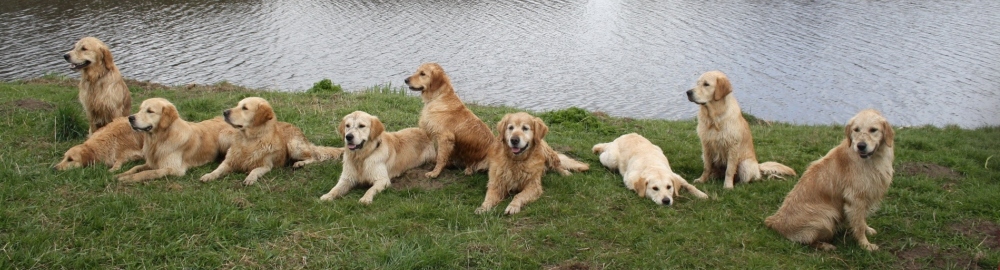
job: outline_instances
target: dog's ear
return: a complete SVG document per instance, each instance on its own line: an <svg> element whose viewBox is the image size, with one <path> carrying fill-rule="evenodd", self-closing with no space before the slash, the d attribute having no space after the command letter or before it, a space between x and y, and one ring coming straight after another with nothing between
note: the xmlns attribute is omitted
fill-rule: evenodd
<svg viewBox="0 0 1000 270"><path fill-rule="evenodd" d="M883 119L882 123L883 137L882 139L884 144L889 147L893 147L894 139L894 131L891 126L887 121Z"/></svg>
<svg viewBox="0 0 1000 270"><path fill-rule="evenodd" d="M347 116L345 116L340 122L338 125L337 129L340 136L341 136L342 139L344 135L345 137Z"/></svg>
<svg viewBox="0 0 1000 270"><path fill-rule="evenodd" d="M372 116L371 119L370 127L369 140L377 140L382 134L385 130L384 124L382 123L378 117Z"/></svg>
<svg viewBox="0 0 1000 270"><path fill-rule="evenodd" d="M429 64L430 72L431 82L425 90L436 90L446 85L450 84L450 81L440 65L436 63Z"/></svg>
<svg viewBox="0 0 1000 270"><path fill-rule="evenodd" d="M732 92L732 88L730 83L728 79L722 75L717 78L714 94L714 100L721 100Z"/></svg>
<svg viewBox="0 0 1000 270"><path fill-rule="evenodd" d="M509 119L509 115L510 114L506 115L497 123L496 128L497 133L496 138L503 144L505 144L505 139L506 129L508 125Z"/></svg>
<svg viewBox="0 0 1000 270"><path fill-rule="evenodd" d="M276 116L272 107L268 104L260 103L257 108L254 114L252 125L256 127L265 125L269 121L272 119L275 119Z"/></svg>
<svg viewBox="0 0 1000 270"><path fill-rule="evenodd" d="M100 52L102 55L102 61L106 70L111 71L115 69L116 68L113 62L113 59L110 50L106 46L102 46L100 47L99 48Z"/></svg>
<svg viewBox="0 0 1000 270"><path fill-rule="evenodd" d="M852 135L852 128L854 120L854 118L851 118L845 126L844 129L845 136L848 142L849 143L853 143L851 133Z"/></svg>
<svg viewBox="0 0 1000 270"><path fill-rule="evenodd" d="M673 196L679 196L680 194L680 189L684 187L684 182L685 182L681 176L675 173L671 175L671 179L673 186Z"/></svg>
<svg viewBox="0 0 1000 270"><path fill-rule="evenodd" d="M160 109L162 109L160 118L158 124L158 128L162 130L166 129L175 121L180 117L177 110L175 106L169 105L165 105Z"/></svg>
<svg viewBox="0 0 1000 270"><path fill-rule="evenodd" d="M536 117L532 118L534 127L533 141L534 139L536 144L542 140L547 135L548 129L547 125L546 125L542 119L538 117Z"/></svg>
<svg viewBox="0 0 1000 270"><path fill-rule="evenodd" d="M80 157L77 161L84 165L82 166L87 166L93 164L96 160L96 156L94 152L91 148L87 147L81 147L81 149L79 153Z"/></svg>
<svg viewBox="0 0 1000 270"><path fill-rule="evenodd" d="M633 185L633 189L638 193L639 197L643 198L646 197L646 187L648 183L646 179L642 177L640 177Z"/></svg>

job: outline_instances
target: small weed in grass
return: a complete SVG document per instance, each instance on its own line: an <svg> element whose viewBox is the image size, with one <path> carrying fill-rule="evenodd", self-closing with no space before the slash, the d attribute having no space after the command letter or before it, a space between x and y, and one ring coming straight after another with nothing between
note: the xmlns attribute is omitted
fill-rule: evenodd
<svg viewBox="0 0 1000 270"><path fill-rule="evenodd" d="M87 131L89 127L86 120L81 117L82 113L80 110L73 106L67 105L60 105L58 108L55 121L55 136L57 141L70 141L86 137Z"/></svg>
<svg viewBox="0 0 1000 270"><path fill-rule="evenodd" d="M333 84L330 79L324 79L314 84L312 88L311 88L306 92L311 93L338 93L343 92L342 87L338 84Z"/></svg>

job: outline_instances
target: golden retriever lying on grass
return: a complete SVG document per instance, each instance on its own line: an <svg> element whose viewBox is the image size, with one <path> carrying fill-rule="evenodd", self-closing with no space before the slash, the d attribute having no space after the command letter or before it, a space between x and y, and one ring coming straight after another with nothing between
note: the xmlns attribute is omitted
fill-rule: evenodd
<svg viewBox="0 0 1000 270"><path fill-rule="evenodd" d="M164 98L152 98L143 101L138 112L128 117L132 128L145 133L143 151L146 162L118 175L117 179L123 182L138 182L168 176L183 176L188 168L202 165L215 160L226 152L236 131L219 117L197 123L190 123L180 118L179 114L175 106Z"/></svg>
<svg viewBox="0 0 1000 270"><path fill-rule="evenodd" d="M701 142L703 151L704 173L693 183L701 183L706 181L711 177L716 177L724 175L724 188L733 189L735 180L746 182L758 180L763 176L781 178L788 175L796 175L794 170L782 164L775 162L758 163L755 153L752 137L748 123L743 117L735 96L731 94L732 88L726 75L718 71L709 71L700 76L694 88L686 92L689 100L700 105L697 132Z"/></svg>
<svg viewBox="0 0 1000 270"><path fill-rule="evenodd" d="M878 246L869 242L866 235L874 235L876 230L868 226L866 220L867 216L877 208L892 181L894 152L893 148L894 132L888 122L878 111L868 109L860 112L849 120L845 128L845 140L827 153L824 157L810 164L800 180L788 194L778 211L764 220L766 225L793 241L809 245L822 250L834 250L834 246L827 242L833 238L838 225L843 225L866 251L878 250Z"/></svg>
<svg viewBox="0 0 1000 270"><path fill-rule="evenodd" d="M95 132L83 143L75 146L66 151L62 160L53 167L58 170L64 170L89 166L98 162L102 162L110 167L109 171L118 171L124 163L142 158L142 152L144 135L133 130L126 117L119 117L104 127Z"/></svg>
<svg viewBox="0 0 1000 270"><path fill-rule="evenodd" d="M470 174L486 168L488 164L487 156L493 139L493 135L488 126L471 111L463 103L456 94L449 78L438 63L425 63L420 66L414 74L404 80L411 90L421 92L421 98L424 105L420 115L419 126L432 137L437 146L436 163L434 169L426 174L427 177L436 178L450 161L465 166L465 173Z"/></svg>
<svg viewBox="0 0 1000 270"><path fill-rule="evenodd" d="M81 71L81 78L78 97L88 118L89 126L88 134L92 134L99 129L112 122L115 118L128 116L131 111L131 96L122 76L114 62L108 46L96 38L92 37L84 37L75 44L73 49L64 55L64 59L71 64L71 69Z"/></svg>
<svg viewBox="0 0 1000 270"><path fill-rule="evenodd" d="M568 170L577 171L584 171L590 168L585 164L557 153L546 144L543 140L549 129L541 119L522 112L505 115L497 125L499 133L489 159L489 178L485 200L475 213L480 214L490 210L500 202L509 193L518 192L504 212L509 215L518 213L524 205L540 198L543 192L541 179L548 167L552 167L561 172Z"/></svg>
<svg viewBox="0 0 1000 270"><path fill-rule="evenodd" d="M400 175L407 170L417 167L434 160L436 153L429 136L421 128L408 128L394 132L384 132L384 126L378 118L362 111L356 111L343 118L338 128L339 133L343 136L347 149L344 155L342 173L336 185L328 193L321 196L321 200L329 201L345 195L350 189L359 184L372 185L359 201L364 204L370 204L375 195L391 185L391 179Z"/></svg>
<svg viewBox="0 0 1000 270"><path fill-rule="evenodd" d="M708 198L708 196L671 170L668 160L660 148L639 134L631 133L622 136L609 143L602 143L594 145L592 149L595 154L599 154L601 163L612 170L617 170L622 174L624 183L627 188L638 193L639 197L647 197L656 203L662 205L671 205L676 201L675 196L679 196L681 187L686 189L698 198Z"/></svg>
<svg viewBox="0 0 1000 270"><path fill-rule="evenodd" d="M338 159L343 152L343 148L338 148L317 146L310 143L299 128L289 123L279 122L273 109L267 101L258 97L249 97L239 101L236 107L224 111L223 116L226 123L239 130L226 154L225 159L215 170L202 176L200 180L204 182L214 180L233 171L249 172L243 183L247 185L253 185L262 176L273 168L283 166L290 160L295 160L293 167L301 167L308 164L333 158Z"/></svg>

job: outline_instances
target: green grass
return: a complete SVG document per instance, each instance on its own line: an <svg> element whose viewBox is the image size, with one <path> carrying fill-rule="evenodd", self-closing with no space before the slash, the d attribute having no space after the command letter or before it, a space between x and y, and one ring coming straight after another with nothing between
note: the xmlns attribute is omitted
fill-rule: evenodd
<svg viewBox="0 0 1000 270"><path fill-rule="evenodd" d="M661 207L626 190L619 175L603 168L590 150L594 143L607 142L624 133L639 132L664 149L675 171L691 180L701 174L700 148L693 120L673 121L618 118L576 109L534 113L551 125L547 140L558 149L591 164L592 170L566 177L551 172L544 177L545 195L512 217L501 214L510 197L488 215L473 214L484 198L487 174L465 175L458 169L446 170L438 180L416 179L412 188L387 190L376 196L372 206L357 203L365 190L361 188L334 202L319 202L318 197L333 187L342 167L338 162L317 163L301 169L279 168L267 174L254 186L243 187L241 172L204 184L196 179L214 169L217 163L191 169L187 175L128 185L118 183L103 165L61 172L51 170L64 151L84 139L67 132L83 129L75 82L52 76L29 81L0 83L0 237L0 269L51 268L312 268L383 268L594 269L709 268L811 269L822 268L996 268L1000 259L1000 127L965 130L952 127L896 127L896 175L881 208L868 221L880 233L868 239L882 248L875 252L862 251L854 240L839 233L836 252L821 252L789 241L763 226L763 219L774 212L797 179L741 184L731 191L723 190L721 180L697 185L712 198L698 201L686 194L673 207ZM174 102L186 120L197 121L215 117L244 97L261 96L272 103L280 120L298 125L315 144L342 146L335 124L344 115L359 109L381 117L389 131L416 126L422 103L404 90L384 84L362 92L316 91L309 93L263 92L222 83L208 86L167 87L130 81L135 108L144 99L161 96ZM783 162L801 173L810 162L819 158L843 138L841 126L804 126L754 121L752 125L759 160ZM469 105L491 128L503 115L519 109ZM951 174L925 173L912 164L931 166Z"/></svg>

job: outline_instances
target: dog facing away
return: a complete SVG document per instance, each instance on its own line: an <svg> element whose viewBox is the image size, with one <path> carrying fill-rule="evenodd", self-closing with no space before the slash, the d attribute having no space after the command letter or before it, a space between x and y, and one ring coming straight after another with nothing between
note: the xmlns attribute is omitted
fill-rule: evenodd
<svg viewBox="0 0 1000 270"><path fill-rule="evenodd" d="M344 153L343 162L343 170L337 183L328 193L321 196L321 200L330 201L344 195L357 185L362 184L372 185L359 201L363 204L370 204L375 195L391 185L391 179L396 177L408 170L422 165L435 159L436 152L428 134L419 128L408 128L394 132L386 132L383 123L376 117L361 111L356 111L345 116L338 127L338 131L343 137L347 149Z"/></svg>
<svg viewBox="0 0 1000 270"><path fill-rule="evenodd" d="M188 168L202 165L215 160L227 152L236 131L220 117L215 118L197 123L189 123L181 118L175 106L164 98L152 98L143 101L138 112L128 117L131 127L145 134L143 152L146 163L136 166L129 170L116 176L119 181L126 182L138 182L168 176L183 176Z"/></svg>
<svg viewBox="0 0 1000 270"><path fill-rule="evenodd" d="M81 72L81 80L78 85L79 91L78 98L82 105L87 116L89 124L88 134L92 134L99 129L112 122L115 118L128 116L131 111L131 98L130 93L118 68L114 63L108 46L98 39L93 37L84 37L75 44L72 50L64 54L64 59L71 64L72 70Z"/></svg>
<svg viewBox="0 0 1000 270"><path fill-rule="evenodd" d="M544 141L544 137L548 132L548 128L542 120L524 112L505 115L497 125L498 134L493 148L489 157L489 177L485 199L481 206L474 211L478 214L482 214L492 209L511 192L516 194L504 212L509 215L518 213L523 206L538 199L543 194L542 183L542 177L550 166L561 173L565 170L584 171L590 167L564 156L559 157L557 152L550 148ZM566 163L562 164L561 158L567 158Z"/></svg>
<svg viewBox="0 0 1000 270"><path fill-rule="evenodd" d="M143 134L133 130L126 117L119 117L104 127L95 132L83 143L75 146L66 151L63 158L54 168L58 170L86 167L99 162L106 164L111 172L119 170L124 163L142 158Z"/></svg>
<svg viewBox="0 0 1000 270"><path fill-rule="evenodd" d="M621 136L609 143L601 143L594 145L592 149L594 153L599 155L602 164L612 170L617 170L622 174L624 183L627 188L636 192L641 197L646 197L660 205L672 205L680 194L680 189L686 189L696 197L701 199L708 198L706 194L689 183L682 177L671 170L668 160L660 148L641 135L634 133L630 133Z"/></svg>
<svg viewBox="0 0 1000 270"><path fill-rule="evenodd" d="M433 63L425 63L420 66L414 74L404 80L411 90L421 92L421 98L424 105L420 115L419 126L430 135L432 139L437 145L436 163L434 169L426 174L427 177L436 178L450 161L465 167L465 171L467 175L486 168L488 164L487 157L494 137L488 126L471 111L463 103L456 94L449 77L445 73L440 65Z"/></svg>
<svg viewBox="0 0 1000 270"><path fill-rule="evenodd" d="M298 161L292 165L297 168L312 163L329 159L338 159L343 152L342 148L327 147L317 146L309 142L300 129L292 124L278 121L273 108L265 99L258 97L248 97L238 102L236 107L223 111L223 117L226 122L238 131L222 163L212 172L204 175L199 179L204 182L214 180L233 171L249 172L243 183L247 185L253 185L262 176L274 168L283 166L290 160Z"/></svg>
<svg viewBox="0 0 1000 270"><path fill-rule="evenodd" d="M860 112L849 120L845 128L845 139L822 158L810 164L798 182L788 194L775 214L765 219L765 224L790 240L809 245L822 250L832 250L836 247L827 242L833 238L838 226L846 228L864 249L870 251L878 250L878 246L869 242L866 235L875 235L876 230L868 226L866 219L868 215L876 210L892 181L894 171L892 165L894 158L894 132L885 118L877 111L869 109Z"/></svg>
<svg viewBox="0 0 1000 270"><path fill-rule="evenodd" d="M793 176L797 173L788 166L775 162L758 163L755 152L751 133L748 123L743 117L741 110L735 97L732 93L732 87L726 75L719 71L709 71L700 76L694 88L687 91L687 96L690 101L699 105L698 123L697 132L702 145L703 154L704 172L694 183L706 182L710 177L724 176L724 188L733 189L735 181L749 182L761 179L762 176L782 178L789 175Z"/></svg>

